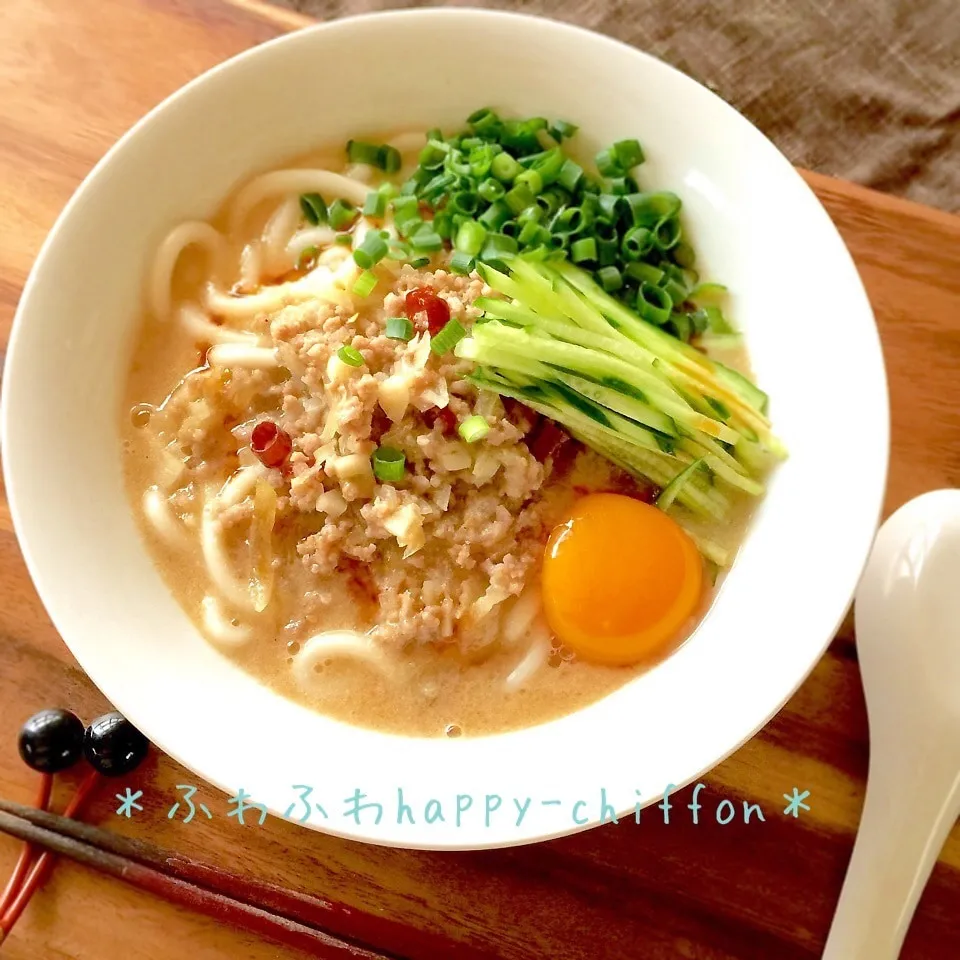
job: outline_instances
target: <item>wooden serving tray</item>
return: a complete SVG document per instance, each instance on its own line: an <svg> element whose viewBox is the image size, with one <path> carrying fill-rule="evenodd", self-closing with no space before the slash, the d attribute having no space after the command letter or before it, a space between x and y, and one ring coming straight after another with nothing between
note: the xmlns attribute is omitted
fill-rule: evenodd
<svg viewBox="0 0 960 960"><path fill-rule="evenodd" d="M490 957L561 960L613 958L732 960L807 960L820 955L850 853L861 807L867 759L866 719L851 630L847 626L801 690L763 731L707 777L699 826L690 823L690 790L676 794L671 824L654 807L639 825L628 822L534 847L470 854L419 853L353 844L270 819L262 826L227 817L226 799L200 783L196 798L212 810L187 824L167 814L193 776L163 757L97 797L89 814L111 828L402 922L405 934L381 943L372 924L371 945L386 955L432 960L455 960L467 945ZM0 342L5 343L23 283L45 235L74 189L104 151L139 117L184 82L232 54L308 21L258 3L218 0L3 0L0 11ZM922 492L960 481L960 411L955 403L960 356L960 219L821 176L806 175L844 235L865 281L879 323L890 379L894 439L886 512ZM263 960L291 955L63 862L3 947L7 960L102 960L171 958ZM4 498L0 502L0 794L27 801L34 791L33 776L18 759L14 738L22 719L44 706L64 704L89 719L108 707L57 637L28 579ZM954 830L925 894L903 952L905 960L946 960L960 956L960 835ZM722 799L760 804L767 822L716 824L715 810ZM114 814L125 786L143 790L142 809L129 821ZM855 496L856 463L838 466L838 496ZM811 792L797 819L782 813L793 787ZM10 871L18 847L0 837L0 875ZM443 958L424 940L427 932L443 937ZM54 423L38 443L57 442Z"/></svg>

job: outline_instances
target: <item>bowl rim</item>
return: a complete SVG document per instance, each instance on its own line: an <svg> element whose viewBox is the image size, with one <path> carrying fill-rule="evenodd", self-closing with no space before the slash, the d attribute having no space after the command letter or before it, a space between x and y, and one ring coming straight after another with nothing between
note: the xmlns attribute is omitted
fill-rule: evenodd
<svg viewBox="0 0 960 960"><path fill-rule="evenodd" d="M873 308L849 249L811 187L772 142L744 116L712 90L666 62L621 40L551 17L466 6L449 8L430 7L372 12L321 22L284 34L236 54L206 70L164 98L121 135L83 179L51 227L35 259L18 302L9 337L0 390L0 451L9 450L11 377L30 304L63 225L129 143L158 117L177 108L179 101L217 77L281 48L312 43L315 35L348 31L372 21L465 20L476 17L556 30L580 40L610 45L648 63L654 69L668 72L719 103L731 123L747 124L753 136L767 143L791 169L797 185L819 206L846 255L850 286L857 285L856 296L871 319L869 339L882 389L884 416L876 421L876 459L883 469L873 479L874 531L857 552L856 576L851 576L848 599L820 646L810 645L802 673L796 677L785 697L781 688L763 717L735 743L708 764L673 786L679 790L693 783L727 759L764 728L810 676L842 624L852 604L855 589L867 561L882 513L889 470L891 413L888 378ZM66 645L89 678L112 702L127 701L126 696L115 699L104 689L66 639L69 617L51 611L59 587L41 572L41 565L26 535L17 470L8 456L1 458L13 526L30 577L47 614ZM591 829L603 821L592 815L587 822L548 832L498 839L492 842L436 843L379 837L374 833L344 829L311 820L306 827L336 836L391 847L430 850L469 850L508 847L557 838ZM144 731L163 752L198 776L225 791L231 789L191 765L181 750ZM618 818L632 813L633 807L617 811ZM136 708L127 712L136 723Z"/></svg>

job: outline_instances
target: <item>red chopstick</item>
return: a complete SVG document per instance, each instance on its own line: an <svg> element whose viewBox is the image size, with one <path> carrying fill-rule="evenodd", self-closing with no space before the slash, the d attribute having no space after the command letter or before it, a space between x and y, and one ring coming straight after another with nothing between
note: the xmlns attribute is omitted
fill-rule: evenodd
<svg viewBox="0 0 960 960"><path fill-rule="evenodd" d="M29 843L25 843L11 876L0 898L0 919L4 916L16 897L34 854L34 849ZM52 794L53 778L50 774L42 774L35 803L35 807L40 810L46 811ZM5 928L0 928L0 936L7 932Z"/></svg>
<svg viewBox="0 0 960 960"><path fill-rule="evenodd" d="M322 960L384 960L385 955L332 935L320 928L302 923L250 903L206 888L114 851L118 850L146 852L148 846L57 815L2 801L0 805L0 830L48 850L45 857L56 854L68 857L177 904L274 940L282 945L307 951ZM150 853L151 859L173 860L154 848ZM43 869L39 862L33 872Z"/></svg>
<svg viewBox="0 0 960 960"><path fill-rule="evenodd" d="M448 960L489 960L490 952L457 941L442 933L418 929L385 917L276 885L249 879L137 839L124 837L99 828L27 806L0 800L0 831L26 838L29 828L31 841L156 893L168 899L293 946L295 937L301 934L316 956L334 958L378 958L415 955Z"/></svg>

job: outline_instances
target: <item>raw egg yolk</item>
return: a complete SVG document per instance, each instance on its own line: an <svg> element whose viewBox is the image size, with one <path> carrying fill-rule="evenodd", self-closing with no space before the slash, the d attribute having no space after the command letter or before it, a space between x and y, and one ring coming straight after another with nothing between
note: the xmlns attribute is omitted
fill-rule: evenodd
<svg viewBox="0 0 960 960"><path fill-rule="evenodd" d="M614 665L633 664L661 653L698 608L703 586L703 566L697 547L677 523L658 508L621 494L590 494L577 501L566 520L553 529L545 550L542 580L542 602L549 625L559 639L585 661Z"/></svg>

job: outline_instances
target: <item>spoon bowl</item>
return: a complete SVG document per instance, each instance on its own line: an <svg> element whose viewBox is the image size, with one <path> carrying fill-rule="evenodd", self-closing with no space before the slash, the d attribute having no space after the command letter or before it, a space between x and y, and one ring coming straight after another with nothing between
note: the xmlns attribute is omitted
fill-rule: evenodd
<svg viewBox="0 0 960 960"><path fill-rule="evenodd" d="M823 960L889 960L898 956L917 903L960 807L960 591L957 577L960 554L960 490L942 490L923 495L902 507L881 527L856 595L855 620L859 658L867 705L871 747L867 791L860 828Z"/></svg>

